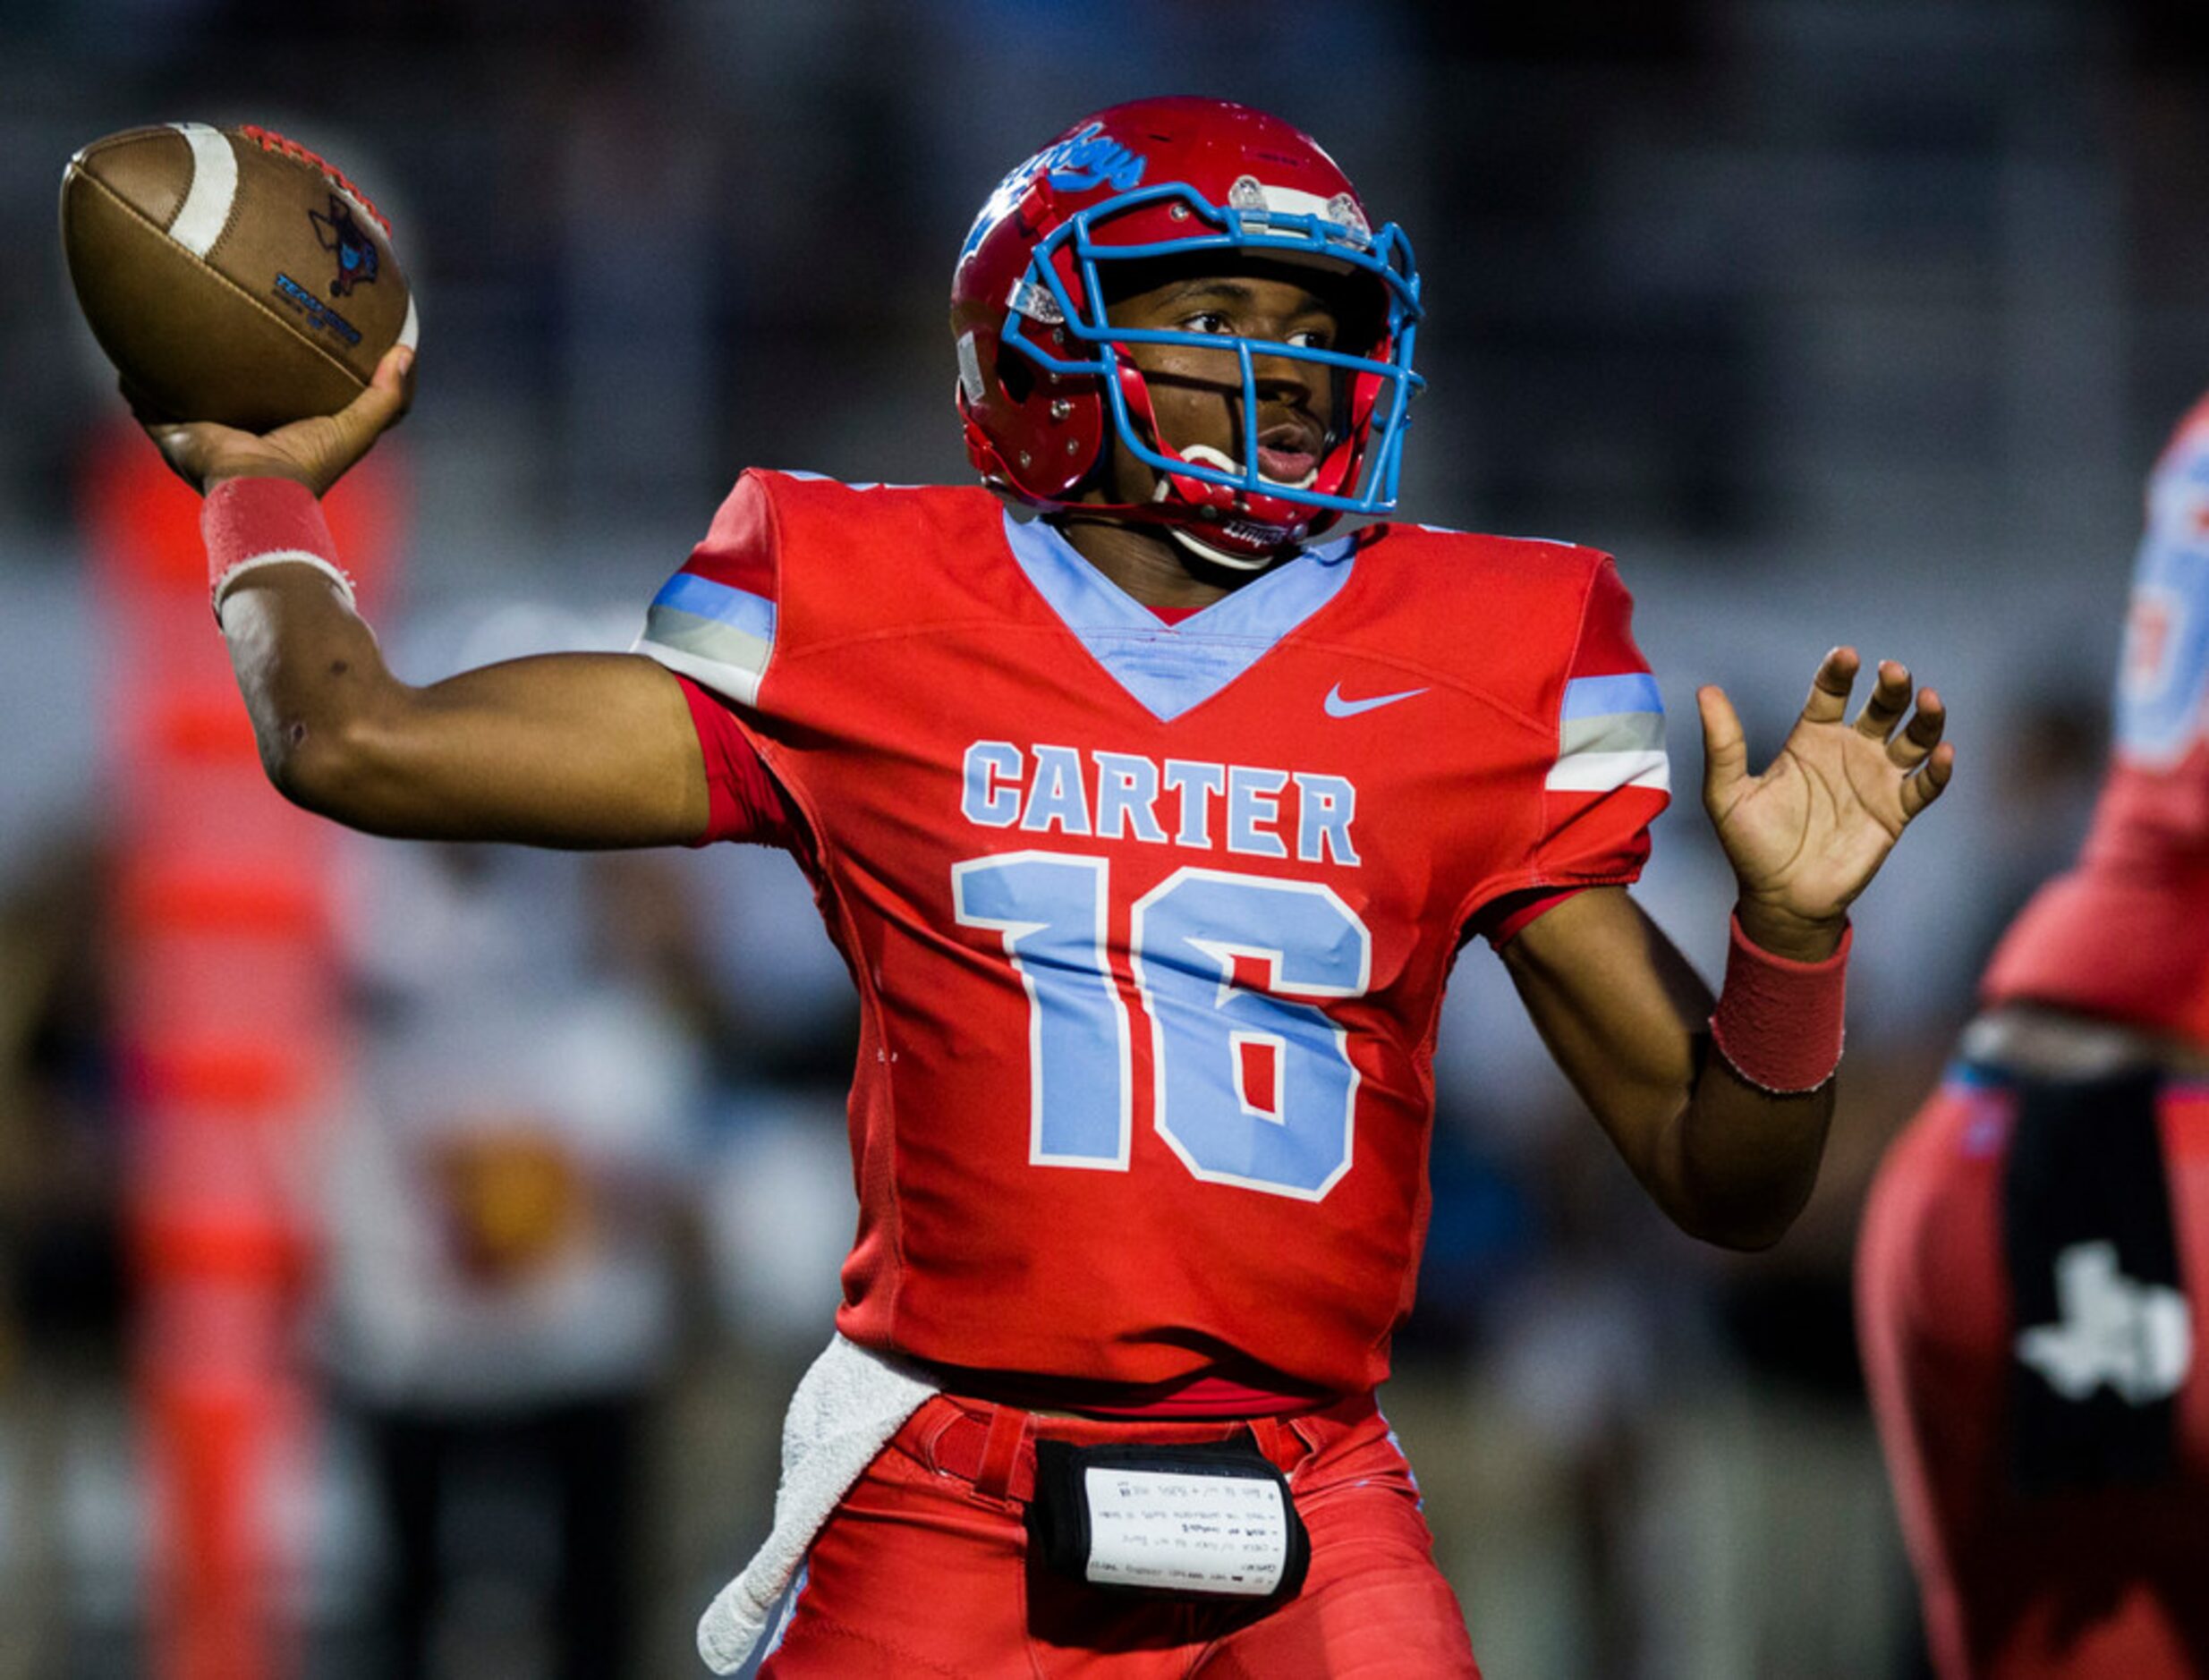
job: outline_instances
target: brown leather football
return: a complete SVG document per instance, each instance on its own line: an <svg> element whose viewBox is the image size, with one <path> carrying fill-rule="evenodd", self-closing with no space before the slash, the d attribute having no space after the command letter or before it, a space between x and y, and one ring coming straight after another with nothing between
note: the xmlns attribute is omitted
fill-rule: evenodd
<svg viewBox="0 0 2209 1680"><path fill-rule="evenodd" d="M127 131L88 144L68 163L60 199L63 242L76 296L96 337L140 410L171 419L213 420L257 431L343 407L366 386L380 356L395 342L415 342L417 312L391 247L389 227L364 193L305 147L252 125L229 130L181 123Z"/></svg>

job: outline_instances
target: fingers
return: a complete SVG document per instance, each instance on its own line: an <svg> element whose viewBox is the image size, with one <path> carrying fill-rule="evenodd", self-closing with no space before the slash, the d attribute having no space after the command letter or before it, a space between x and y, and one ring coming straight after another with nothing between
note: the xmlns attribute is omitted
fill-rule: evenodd
<svg viewBox="0 0 2209 1680"><path fill-rule="evenodd" d="M1882 745L1889 762L1900 772L1899 793L1904 821L1913 819L1940 796L1952 776L1955 750L1943 741L1947 719L1944 701L1931 686L1916 691L1914 709L1910 671L1899 662L1887 659L1877 666L1873 688L1853 726L1855 734ZM1841 723L1861 661L1853 647L1835 647L1820 664L1802 715L1805 723L1824 725Z"/></svg>
<svg viewBox="0 0 2209 1680"><path fill-rule="evenodd" d="M1877 665L1873 689L1854 725L1858 732L1876 741L1887 741L1910 704L1911 681L1907 668L1896 661L1885 660Z"/></svg>
<svg viewBox="0 0 2209 1680"><path fill-rule="evenodd" d="M1907 668L1896 661L1882 661L1878 667L1874 690L1856 721L1856 731L1869 739L1884 742L1889 761L1907 775L1927 764L1941 742L1946 723L1945 705L1937 692L1929 686L1917 692L1915 712L1911 711L1910 677ZM1917 796L1916 807L1905 809L1907 815L1930 802L1945 785L1953 759L1952 751L1944 756L1940 772ZM1897 726L1907 712L1909 720L1898 733Z"/></svg>
<svg viewBox="0 0 2209 1680"><path fill-rule="evenodd" d="M204 488L211 435L216 428L200 424L141 417L141 425L169 468L196 492Z"/></svg>
<svg viewBox="0 0 2209 1680"><path fill-rule="evenodd" d="M1887 757L1905 776L1899 788L1904 820L1912 819L1941 795L1953 776L1954 747L1941 742L1946 722L1945 706L1937 692L1928 686L1917 692L1916 710L1904 728L1887 742ZM1882 666L1882 678L1885 678L1887 667ZM1859 718L1858 728L1864 729L1864 719Z"/></svg>
<svg viewBox="0 0 2209 1680"><path fill-rule="evenodd" d="M414 398L416 352L412 346L395 345L380 360L370 389L395 385L398 394L398 406L386 424L396 425L411 409Z"/></svg>
<svg viewBox="0 0 2209 1680"><path fill-rule="evenodd" d="M117 388L136 420L171 470L196 492L202 488L203 470L201 440L190 426L166 413L125 376L117 378Z"/></svg>
<svg viewBox="0 0 2209 1680"><path fill-rule="evenodd" d="M1902 772L1902 821L1908 821L1936 800L1955 773L1955 749L1941 742L1941 732L1949 728L1949 708L1933 689L1917 690L1917 709L1898 734L1888 736L1908 701L1908 673L1890 659L1880 667L1880 684L1856 723L1858 731L1877 740L1887 740L1887 761Z"/></svg>
<svg viewBox="0 0 2209 1680"><path fill-rule="evenodd" d="M1905 821L1914 819L1939 797L1948 785L1953 772L1954 746L1944 743L1933 749L1924 761L1923 769L1904 780L1901 788L1901 803Z"/></svg>
<svg viewBox="0 0 2209 1680"><path fill-rule="evenodd" d="M1945 706L1937 692L1929 686L1917 692L1916 709L1905 728L1888 742L1888 757L1895 765L1907 772L1924 761L1941 742L1946 723Z"/></svg>
<svg viewBox="0 0 2209 1680"><path fill-rule="evenodd" d="M298 462L301 477L319 496L370 451L381 435L403 418L412 398L414 351L396 345L381 359L370 384L347 405L333 414L298 421L269 434L266 441Z"/></svg>
<svg viewBox="0 0 2209 1680"><path fill-rule="evenodd" d="M1801 715L1806 721L1821 724L1839 723L1845 717L1848 700L1861 662L1855 649L1844 646L1829 650L1814 675L1812 688Z"/></svg>
<svg viewBox="0 0 2209 1680"><path fill-rule="evenodd" d="M358 445L353 456L365 453L377 437L401 420L411 406L414 386L414 352L410 347L395 346L381 358L370 385L334 418L347 445Z"/></svg>
<svg viewBox="0 0 2209 1680"><path fill-rule="evenodd" d="M1747 776L1747 757L1745 734L1733 706L1723 690L1713 684L1699 688L1696 695L1703 735L1704 753L1703 791L1706 806L1713 811L1722 808L1732 787Z"/></svg>

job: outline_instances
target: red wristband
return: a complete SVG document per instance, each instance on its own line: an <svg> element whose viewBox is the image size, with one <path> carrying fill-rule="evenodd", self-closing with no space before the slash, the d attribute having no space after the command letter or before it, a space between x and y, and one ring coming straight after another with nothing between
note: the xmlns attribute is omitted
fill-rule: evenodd
<svg viewBox="0 0 2209 1680"><path fill-rule="evenodd" d="M202 512L202 536L208 553L211 601L219 620L223 598L243 573L264 565L283 563L306 564L324 572L337 585L349 607L354 604L353 583L337 563L336 547L318 499L307 487L289 479L263 477L225 479L206 496Z"/></svg>
<svg viewBox="0 0 2209 1680"><path fill-rule="evenodd" d="M1723 984L1710 1023L1713 1043L1729 1065L1746 1082L1773 1094L1798 1094L1816 1090L1834 1075L1843 1045L1846 966L1853 938L1853 929L1845 929L1838 950L1820 963L1805 963L1770 954L1746 938L1737 918L1730 918L1729 950Z"/></svg>

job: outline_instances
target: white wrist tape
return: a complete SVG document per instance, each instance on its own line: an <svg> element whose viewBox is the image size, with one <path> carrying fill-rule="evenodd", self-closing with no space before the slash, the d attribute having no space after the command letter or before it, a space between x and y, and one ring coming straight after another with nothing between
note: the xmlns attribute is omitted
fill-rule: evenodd
<svg viewBox="0 0 2209 1680"><path fill-rule="evenodd" d="M303 550L286 548L253 556L233 564L217 577L212 590L212 607L219 624L225 600L231 590L249 573L275 564L297 564L310 566L325 574L336 587L347 607L357 612L357 598L353 581L343 569L326 557Z"/></svg>

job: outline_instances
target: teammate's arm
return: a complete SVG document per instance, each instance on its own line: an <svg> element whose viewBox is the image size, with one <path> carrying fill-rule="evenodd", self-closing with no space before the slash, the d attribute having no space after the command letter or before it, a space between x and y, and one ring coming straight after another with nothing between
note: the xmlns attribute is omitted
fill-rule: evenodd
<svg viewBox="0 0 2209 1680"><path fill-rule="evenodd" d="M1764 1247L1783 1235L1813 1189L1834 1099L1830 1078L1809 1091L1769 1090L1742 1075L1712 1041L1712 994L1673 946L1620 887L1578 892L1529 924L1503 948L1506 965L1545 1041L1652 1196L1685 1231L1729 1247ZM1804 710L1779 756L1762 776L1749 775L1741 725L1720 690L1699 692L1705 750L1704 803L1738 879L1737 924L1748 945L1788 962L1814 965L1833 957L1845 934L1847 906L1868 883L1907 824L1939 794L1951 773L1953 750L1940 743L1945 712L1933 690L1921 691L1912 715L1909 672L1892 662L1880 667L1871 697L1854 725L1843 721L1858 661L1852 649L1836 649L1821 665Z"/></svg>
<svg viewBox="0 0 2209 1680"><path fill-rule="evenodd" d="M324 573L305 564L275 564L242 574L225 596L221 621L265 767L276 787L298 804L364 831L408 837L509 841L578 847L684 843L706 831L709 802L704 760L678 680L652 661L630 655L558 655L510 661L418 689L398 681L385 665L372 633ZM361 398L339 414L290 425L261 437L210 424L149 423L148 430L178 473L203 493L237 477L291 478L319 496L404 414L411 394L412 354L393 352Z"/></svg>

